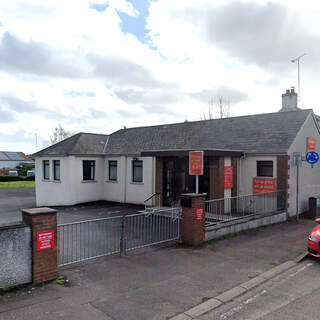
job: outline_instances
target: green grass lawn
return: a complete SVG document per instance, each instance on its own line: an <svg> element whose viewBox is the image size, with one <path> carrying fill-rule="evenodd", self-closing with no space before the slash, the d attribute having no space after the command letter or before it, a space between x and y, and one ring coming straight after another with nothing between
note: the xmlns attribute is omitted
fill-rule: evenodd
<svg viewBox="0 0 320 320"><path fill-rule="evenodd" d="M34 188L35 186L35 181L13 181L9 182L0 182L0 188Z"/></svg>

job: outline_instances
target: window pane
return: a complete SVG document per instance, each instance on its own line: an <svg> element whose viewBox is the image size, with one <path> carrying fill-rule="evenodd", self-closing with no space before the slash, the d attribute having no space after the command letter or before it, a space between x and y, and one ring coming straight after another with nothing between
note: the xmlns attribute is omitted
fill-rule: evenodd
<svg viewBox="0 0 320 320"><path fill-rule="evenodd" d="M60 180L60 160L55 160L53 161L54 163L54 180Z"/></svg>
<svg viewBox="0 0 320 320"><path fill-rule="evenodd" d="M109 161L109 180L116 181L117 179L117 161Z"/></svg>
<svg viewBox="0 0 320 320"><path fill-rule="evenodd" d="M273 161L257 161L257 176L266 177L273 177Z"/></svg>
<svg viewBox="0 0 320 320"><path fill-rule="evenodd" d="M95 174L95 161L83 160L83 180L94 180Z"/></svg>
<svg viewBox="0 0 320 320"><path fill-rule="evenodd" d="M135 160L132 162L133 168L133 182L142 182L143 180L143 162L140 160Z"/></svg>
<svg viewBox="0 0 320 320"><path fill-rule="evenodd" d="M43 179L49 180L50 178L50 171L49 160L43 160Z"/></svg>

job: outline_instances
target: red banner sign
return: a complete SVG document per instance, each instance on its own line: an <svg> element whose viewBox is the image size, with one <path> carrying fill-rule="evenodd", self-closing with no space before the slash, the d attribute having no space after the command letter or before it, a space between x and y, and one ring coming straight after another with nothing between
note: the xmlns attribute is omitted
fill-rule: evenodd
<svg viewBox="0 0 320 320"><path fill-rule="evenodd" d="M224 167L224 187L225 189L232 188L233 186L233 170L232 166L228 166Z"/></svg>
<svg viewBox="0 0 320 320"><path fill-rule="evenodd" d="M309 138L308 136L307 141L307 150L306 150L307 152L316 151L316 142L314 138Z"/></svg>
<svg viewBox="0 0 320 320"><path fill-rule="evenodd" d="M195 217L196 220L203 220L204 218L204 209L202 208L196 208Z"/></svg>
<svg viewBox="0 0 320 320"><path fill-rule="evenodd" d="M189 152L189 175L203 175L203 151L192 151L194 152Z"/></svg>
<svg viewBox="0 0 320 320"><path fill-rule="evenodd" d="M276 190L276 179L260 178L253 178L253 194L257 194L271 192L275 192Z"/></svg>
<svg viewBox="0 0 320 320"><path fill-rule="evenodd" d="M40 251L54 248L54 231L47 231L45 232L38 232L37 235L37 250Z"/></svg>

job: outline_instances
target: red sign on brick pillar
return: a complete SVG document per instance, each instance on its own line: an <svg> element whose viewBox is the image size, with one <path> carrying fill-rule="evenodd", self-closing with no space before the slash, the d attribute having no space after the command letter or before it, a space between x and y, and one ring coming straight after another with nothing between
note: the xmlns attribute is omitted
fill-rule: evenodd
<svg viewBox="0 0 320 320"><path fill-rule="evenodd" d="M37 237L37 250L40 251L44 250L53 249L54 247L54 231L47 231L45 232L38 232Z"/></svg>
<svg viewBox="0 0 320 320"><path fill-rule="evenodd" d="M203 220L204 218L204 209L202 208L196 208L195 211L195 219L198 220Z"/></svg>
<svg viewBox="0 0 320 320"><path fill-rule="evenodd" d="M37 284L51 280L56 279L58 275L57 254L57 221L56 210L49 208L36 208L34 209L23 209L22 212L23 221L27 224L31 226L32 234L32 254L33 282Z"/></svg>

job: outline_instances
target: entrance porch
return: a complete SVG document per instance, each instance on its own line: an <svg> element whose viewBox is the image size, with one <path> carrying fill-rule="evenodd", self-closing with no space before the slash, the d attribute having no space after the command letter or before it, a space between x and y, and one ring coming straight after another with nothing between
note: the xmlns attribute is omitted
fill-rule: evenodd
<svg viewBox="0 0 320 320"><path fill-rule="evenodd" d="M180 195L183 193L194 193L196 188L195 176L189 174L189 150L168 150L166 151L148 151L141 154L143 156L152 156L156 157L156 167L155 192L160 195L160 205L165 206L176 206L180 201ZM206 199L210 200L222 198L226 196L238 196L237 188L238 180L238 160L243 152L220 150L204 150L204 174L199 177L199 192L207 194ZM224 189L224 166L232 166L233 170L232 185L231 189Z"/></svg>

